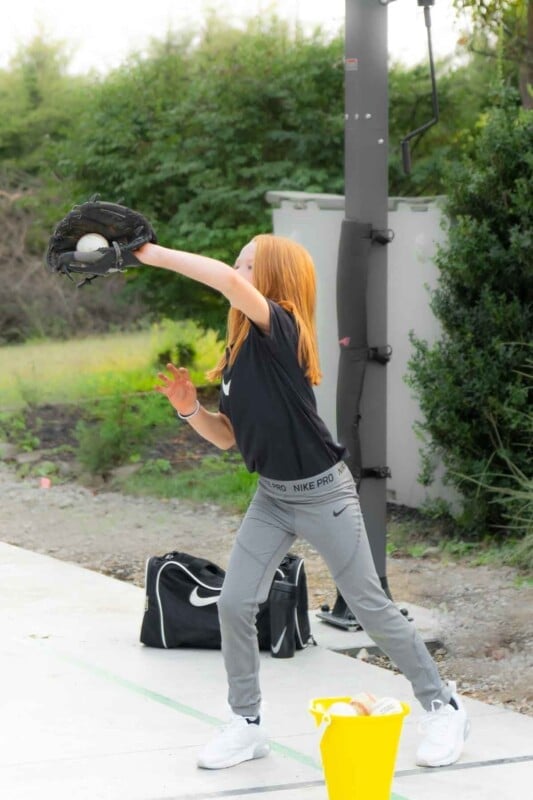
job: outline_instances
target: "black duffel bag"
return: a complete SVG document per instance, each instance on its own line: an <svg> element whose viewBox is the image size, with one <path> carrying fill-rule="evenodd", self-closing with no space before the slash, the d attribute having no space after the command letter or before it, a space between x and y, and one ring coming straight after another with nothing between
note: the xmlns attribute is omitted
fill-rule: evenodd
<svg viewBox="0 0 533 800"><path fill-rule="evenodd" d="M146 564L145 583L146 597L140 637L141 642L148 646L162 648L190 647L208 649L221 649L220 628L216 604L221 592L225 571L211 561L181 552L172 552L165 555L149 557ZM313 641L309 624L307 590L303 559L295 555L287 554L278 568L267 601L260 606L256 621L260 650L271 650L274 657L290 657L296 649L302 649Z"/></svg>

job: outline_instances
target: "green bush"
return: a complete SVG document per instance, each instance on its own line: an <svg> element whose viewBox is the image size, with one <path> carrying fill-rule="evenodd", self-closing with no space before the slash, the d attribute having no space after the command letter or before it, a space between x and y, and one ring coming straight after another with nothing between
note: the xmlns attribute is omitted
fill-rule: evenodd
<svg viewBox="0 0 533 800"><path fill-rule="evenodd" d="M9 442L17 445L24 451L31 451L36 449L40 443L39 439L28 427L24 412L20 411L14 412L1 411L0 414L0 437L4 437Z"/></svg>
<svg viewBox="0 0 533 800"><path fill-rule="evenodd" d="M196 362L197 350L197 344L206 333L193 320L183 321L165 319L151 326L151 348L154 365L159 368L164 367L169 361L184 367L190 367Z"/></svg>
<svg viewBox="0 0 533 800"><path fill-rule="evenodd" d="M90 420L80 421L76 427L76 436L78 441L77 458L89 472L104 475L108 474L111 469L127 462L139 460L143 447L149 443L156 432L159 436L163 434L166 426L170 426L168 408L161 402L161 397L148 395L139 397L124 395L100 401Z"/></svg>
<svg viewBox="0 0 533 800"><path fill-rule="evenodd" d="M529 400L528 381L522 367L527 361L533 318L531 299L533 267L533 112L520 109L514 95L502 91L497 106L481 119L473 153L453 166L448 175L447 211L450 222L447 243L439 249L436 261L440 271L439 287L432 293L431 306L442 327L442 338L432 345L412 335L414 351L407 380L417 393L424 417L423 430L430 438L430 448L442 455L448 479L464 496L464 510L458 521L474 537L482 536L495 525L499 531L506 523L501 504L491 502L494 490L506 491L514 485L509 463L526 476L531 471L532 443L526 424ZM494 429L498 429L500 442L495 442Z"/></svg>
<svg viewBox="0 0 533 800"><path fill-rule="evenodd" d="M508 531L515 536L521 536L522 540L513 551L513 563L528 569L533 569L533 470L526 473L515 464L503 442L496 424L491 420L493 427L493 437L495 444L495 453L499 463L504 465L506 471L495 475L491 466L487 473L476 478L471 476L461 476L492 494L491 502L499 506ZM522 430L527 443L533 442L533 413L523 413L522 418ZM522 372L530 387L533 385L533 360L530 359Z"/></svg>

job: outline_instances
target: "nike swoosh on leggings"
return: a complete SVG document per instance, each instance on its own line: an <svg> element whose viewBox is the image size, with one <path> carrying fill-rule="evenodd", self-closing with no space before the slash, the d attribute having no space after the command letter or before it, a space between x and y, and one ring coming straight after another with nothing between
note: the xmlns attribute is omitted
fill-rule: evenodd
<svg viewBox="0 0 533 800"><path fill-rule="evenodd" d="M333 511L333 516L336 517L340 516L348 507L348 505L346 505L339 511Z"/></svg>

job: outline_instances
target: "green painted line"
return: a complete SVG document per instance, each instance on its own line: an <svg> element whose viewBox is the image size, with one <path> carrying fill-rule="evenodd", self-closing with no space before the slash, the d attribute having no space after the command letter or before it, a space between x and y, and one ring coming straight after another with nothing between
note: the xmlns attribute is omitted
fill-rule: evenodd
<svg viewBox="0 0 533 800"><path fill-rule="evenodd" d="M108 681L116 684L146 698L171 708L185 715L214 726L223 725L224 721L159 693L142 686L102 668L78 658L56 651L56 655L63 660L83 669ZM322 771L321 765L316 762L313 758L293 749L275 742L271 742L271 749L283 756L315 769Z"/></svg>
<svg viewBox="0 0 533 800"><path fill-rule="evenodd" d="M120 686L141 696L170 708L182 714L214 726L221 726L225 721L200 711L192 707L135 683L116 674L89 662L53 649L54 654L62 660L80 668L107 681ZM271 746L272 750L282 756L322 772L322 766L311 757L294 749L272 741ZM393 793L389 800L407 800L409 799Z"/></svg>
<svg viewBox="0 0 533 800"><path fill-rule="evenodd" d="M211 725L218 725L222 723L218 718L204 713L200 711L133 682L107 670L91 663L73 656L55 650L55 653L60 659L83 669L108 681L116 684L146 698L171 708L183 714L194 718Z"/></svg>

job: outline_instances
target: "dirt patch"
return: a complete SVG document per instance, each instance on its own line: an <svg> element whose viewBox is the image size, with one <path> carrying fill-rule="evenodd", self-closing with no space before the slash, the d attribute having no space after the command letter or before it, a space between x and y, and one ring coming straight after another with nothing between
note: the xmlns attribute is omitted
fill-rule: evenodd
<svg viewBox="0 0 533 800"><path fill-rule="evenodd" d="M75 452L78 442L75 432L78 422L90 418L94 409L92 405L66 404L47 404L27 407L23 412L27 431L37 437L39 450L46 451L46 460L66 462L72 464L75 460ZM143 459L167 459L174 470L187 469L195 466L207 455L216 455L221 452L213 445L202 439L187 425L178 423L174 426L170 425L168 435L155 437L153 441L144 447ZM217 409L218 399L218 390L214 387L206 387L197 391L203 405L212 410ZM171 411L168 419L172 421Z"/></svg>

